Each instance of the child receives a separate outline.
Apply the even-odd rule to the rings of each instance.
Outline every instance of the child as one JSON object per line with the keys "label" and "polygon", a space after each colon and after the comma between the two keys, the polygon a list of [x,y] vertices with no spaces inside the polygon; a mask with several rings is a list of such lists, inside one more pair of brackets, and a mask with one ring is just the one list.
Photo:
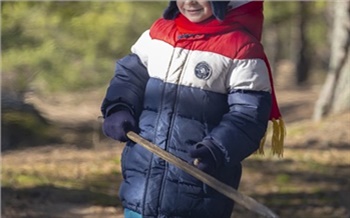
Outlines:
{"label": "child", "polygon": [[122,154],[122,173],[124,180],[121,185],[119,194],[125,211],[125,217],[230,218],[234,202],[181,170],[127,139],[126,132],[130,130],[136,131],[143,137],[185,161],[192,163],[195,159],[200,160],[196,167],[237,189],[240,182],[241,172],[241,161],[258,150],[260,142],[265,134],[269,118],[273,120],[275,125],[274,129],[279,131],[274,135],[273,148],[275,153],[281,154],[281,144],[283,140],[283,124],[277,120],[280,116],[274,94],[271,75],[263,47],[260,43],[263,19],[262,9],[263,3],[250,1],[239,2],[233,1],[178,0],[171,1],[162,18],[156,21],[149,30],[145,31],[131,49],[131,54],[117,61],[115,75],[111,81],[101,108],[104,119],[103,130],[106,135],[116,140],[127,142]]}

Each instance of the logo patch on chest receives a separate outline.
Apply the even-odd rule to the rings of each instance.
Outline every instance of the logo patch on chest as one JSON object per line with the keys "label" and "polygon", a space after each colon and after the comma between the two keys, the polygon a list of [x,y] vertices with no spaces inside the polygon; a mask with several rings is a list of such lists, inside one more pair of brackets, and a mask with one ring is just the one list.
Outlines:
{"label": "logo patch on chest", "polygon": [[198,63],[195,68],[195,74],[197,78],[205,80],[208,80],[212,74],[212,69],[208,63],[203,61],[203,62]]}

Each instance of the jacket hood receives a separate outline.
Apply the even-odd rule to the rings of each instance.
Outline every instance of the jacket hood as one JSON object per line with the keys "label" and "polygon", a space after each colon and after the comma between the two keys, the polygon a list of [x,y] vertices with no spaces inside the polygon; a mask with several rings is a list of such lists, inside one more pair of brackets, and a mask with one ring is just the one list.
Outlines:
{"label": "jacket hood", "polygon": [[[233,9],[238,7],[251,1],[252,0],[247,0],[237,1],[234,0],[230,1],[210,1],[214,16],[217,20],[222,21],[224,20],[227,12],[231,9]],[[163,18],[168,20],[172,20],[176,18],[179,13],[179,10],[176,4],[176,1],[170,1],[168,6],[165,10],[163,14]]]}

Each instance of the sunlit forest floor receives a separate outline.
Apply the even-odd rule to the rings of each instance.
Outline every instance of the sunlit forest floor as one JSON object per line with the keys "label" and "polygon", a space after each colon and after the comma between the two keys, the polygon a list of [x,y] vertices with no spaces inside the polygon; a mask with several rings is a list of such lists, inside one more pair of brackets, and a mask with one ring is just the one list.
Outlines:
{"label": "sunlit forest floor", "polygon": [[[32,103],[54,124],[60,127],[58,133],[63,140],[60,142],[26,148],[20,148],[2,151],[2,197],[1,201],[2,217],[6,218],[29,217],[40,217],[47,218],[54,217],[97,218],[122,217],[122,209],[117,196],[119,184],[121,180],[120,169],[120,153],[123,146],[104,137],[100,132],[100,124],[97,120],[101,100],[104,93],[99,91],[92,91],[91,93],[54,96],[47,98],[38,98],[34,96],[28,96],[28,102]],[[318,96],[319,87],[311,87],[303,89],[277,89],[278,97],[287,128],[287,134],[285,150],[283,158],[272,157],[267,150],[265,156],[252,156],[243,162],[244,169],[242,181],[239,191],[254,198],[271,209],[281,217],[306,218],[350,218],[350,112],[328,118],[320,123],[311,121],[314,104]],[[237,204],[233,212],[234,217],[243,218],[260,217]]]}

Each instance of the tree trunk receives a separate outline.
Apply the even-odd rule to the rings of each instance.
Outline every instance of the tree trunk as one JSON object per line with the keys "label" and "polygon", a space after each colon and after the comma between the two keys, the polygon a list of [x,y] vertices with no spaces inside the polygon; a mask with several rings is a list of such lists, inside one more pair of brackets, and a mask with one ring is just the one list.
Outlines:
{"label": "tree trunk", "polygon": [[350,1],[335,1],[330,4],[332,4],[334,13],[333,30],[331,40],[331,53],[328,74],[315,107],[313,117],[314,120],[319,120],[328,115],[342,112],[350,109],[350,62]]}
{"label": "tree trunk", "polygon": [[304,84],[308,79],[310,64],[310,59],[308,54],[309,48],[309,44],[306,35],[307,22],[309,14],[309,10],[308,9],[310,2],[307,2],[301,1],[299,2],[298,3],[299,11],[299,15],[297,19],[298,23],[297,28],[297,43],[296,64],[296,84],[299,86]]}

